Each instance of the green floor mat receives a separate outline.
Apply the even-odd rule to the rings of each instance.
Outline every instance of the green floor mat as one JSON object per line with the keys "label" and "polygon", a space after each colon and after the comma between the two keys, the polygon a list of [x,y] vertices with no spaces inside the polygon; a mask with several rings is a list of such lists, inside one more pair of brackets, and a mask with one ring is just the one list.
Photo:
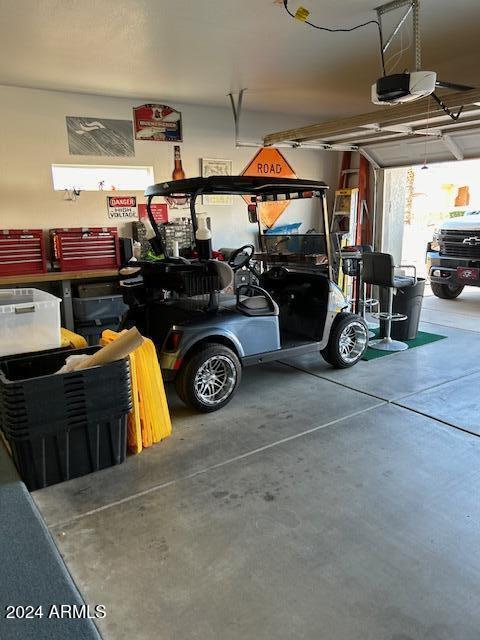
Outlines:
{"label": "green floor mat", "polygon": [[[419,331],[415,339],[405,341],[410,349],[432,343],[446,338],[446,336]],[[400,352],[393,352],[377,350],[368,347],[362,358],[363,361],[368,361],[394,354]],[[379,332],[378,329],[373,329],[373,331],[377,336]]]}

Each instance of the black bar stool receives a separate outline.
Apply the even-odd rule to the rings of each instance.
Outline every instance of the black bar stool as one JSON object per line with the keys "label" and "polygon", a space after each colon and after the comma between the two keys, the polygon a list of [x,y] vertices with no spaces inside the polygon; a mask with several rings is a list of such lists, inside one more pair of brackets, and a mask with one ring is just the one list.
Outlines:
{"label": "black bar stool", "polygon": [[376,328],[377,325],[368,321],[366,313],[379,308],[379,301],[373,298],[366,298],[366,289],[362,274],[362,261],[365,253],[372,253],[373,250],[371,245],[355,245],[343,247],[340,254],[342,261],[342,270],[345,275],[352,277],[355,284],[353,288],[356,292],[356,298],[347,297],[352,313],[359,313],[363,318],[366,323],[369,330],[369,338],[376,337],[371,329]]}
{"label": "black bar stool", "polygon": [[407,315],[393,313],[393,302],[394,290],[414,285],[416,281],[416,276],[412,277],[406,276],[395,276],[394,272],[395,268],[392,254],[376,252],[363,254],[362,269],[362,278],[364,283],[374,285],[388,289],[388,309],[371,315],[386,323],[385,336],[369,342],[369,347],[379,350],[392,351],[402,351],[408,349],[408,345],[403,342],[391,339],[391,323],[395,321],[406,321]]}

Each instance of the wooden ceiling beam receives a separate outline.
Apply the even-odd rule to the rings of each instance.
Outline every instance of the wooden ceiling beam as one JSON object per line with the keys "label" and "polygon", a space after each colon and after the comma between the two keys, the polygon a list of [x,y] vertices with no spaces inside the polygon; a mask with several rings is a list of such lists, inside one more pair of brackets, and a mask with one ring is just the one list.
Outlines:
{"label": "wooden ceiling beam", "polygon": [[[422,100],[401,105],[380,108],[372,112],[367,113],[290,130],[269,134],[264,137],[264,144],[268,146],[278,144],[287,140],[302,142],[317,140],[328,140],[329,136],[350,132],[369,124],[376,123],[380,125],[388,123],[395,124],[410,122],[424,118],[432,118],[444,115],[443,109],[429,97]],[[480,89],[476,88],[472,90],[449,94],[442,96],[443,101],[453,110],[459,109],[460,107],[480,103]]]}

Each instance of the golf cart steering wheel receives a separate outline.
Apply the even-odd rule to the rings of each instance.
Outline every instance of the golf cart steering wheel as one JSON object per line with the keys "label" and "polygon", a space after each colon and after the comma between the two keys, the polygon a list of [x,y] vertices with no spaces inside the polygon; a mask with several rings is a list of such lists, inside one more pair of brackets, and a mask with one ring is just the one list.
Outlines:
{"label": "golf cart steering wheel", "polygon": [[247,266],[252,257],[255,250],[254,245],[248,244],[239,248],[233,252],[230,256],[228,260],[229,265],[233,270],[235,272],[244,267]]}

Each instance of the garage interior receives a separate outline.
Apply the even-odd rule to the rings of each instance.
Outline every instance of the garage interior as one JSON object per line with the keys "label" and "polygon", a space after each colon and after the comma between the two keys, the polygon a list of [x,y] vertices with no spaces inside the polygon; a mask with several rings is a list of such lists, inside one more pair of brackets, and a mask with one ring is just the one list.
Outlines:
{"label": "garage interior", "polygon": [[[402,244],[408,196],[405,171],[480,160],[480,98],[477,41],[480,7],[476,0],[400,0],[378,7],[364,0],[354,2],[219,0],[67,3],[3,2],[0,29],[1,194],[0,273],[0,639],[132,639],[478,640],[480,565],[480,424],[476,386],[480,378],[480,253],[480,227],[461,220],[480,205],[473,197],[445,227],[460,239],[462,253],[451,253],[451,236],[437,227],[413,273]],[[372,104],[372,86],[385,75],[435,71],[438,85],[424,97],[398,104]],[[202,369],[209,356],[226,363],[233,353],[234,369],[224,369],[230,395],[217,396],[218,369]],[[439,297],[431,291],[436,277],[461,283],[462,293]],[[36,242],[35,267],[6,243]],[[231,323],[222,334],[205,334],[220,315]],[[421,293],[401,308],[402,290],[420,286]],[[399,351],[374,349],[391,332]],[[81,255],[70,247],[92,240]],[[201,316],[211,319],[197,340]]]}

